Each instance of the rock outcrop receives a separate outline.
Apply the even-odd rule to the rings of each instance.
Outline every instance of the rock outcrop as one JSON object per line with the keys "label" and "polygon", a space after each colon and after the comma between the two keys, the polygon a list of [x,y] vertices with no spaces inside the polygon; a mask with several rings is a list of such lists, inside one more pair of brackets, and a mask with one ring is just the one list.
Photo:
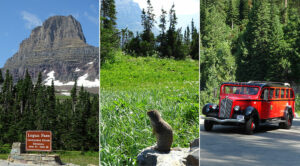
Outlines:
{"label": "rock outcrop", "polygon": [[175,147],[177,148],[172,148],[170,152],[166,153],[162,153],[155,150],[154,149],[152,145],[152,147],[148,147],[144,149],[138,154],[137,158],[137,162],[139,166],[163,166],[167,165],[178,166],[198,166],[199,164],[199,139],[200,138],[196,139],[191,143],[190,144],[190,148],[183,148]]}
{"label": "rock outcrop", "polygon": [[[61,84],[73,81],[77,78],[84,76],[84,79],[88,81],[99,81],[98,75],[99,75],[99,48],[87,44],[80,23],[71,15],[69,16],[54,16],[47,19],[42,25],[37,27],[32,30],[30,37],[21,42],[18,52],[11,57],[4,66],[4,70],[8,69],[16,81],[19,77],[23,78],[27,68],[34,81],[36,80],[39,72],[42,72],[44,80],[50,77],[49,74],[53,73],[54,79],[62,83]],[[47,80],[44,82],[49,84],[49,80]]]}
{"label": "rock outcrop", "polygon": [[138,166],[164,166],[168,165],[177,166],[186,166],[185,164],[186,162],[185,157],[186,157],[189,150],[188,148],[176,148],[176,150],[171,150],[170,152],[166,153],[162,153],[155,150],[154,149],[153,147],[148,147],[144,149],[143,149],[141,153],[139,154],[137,158]]}

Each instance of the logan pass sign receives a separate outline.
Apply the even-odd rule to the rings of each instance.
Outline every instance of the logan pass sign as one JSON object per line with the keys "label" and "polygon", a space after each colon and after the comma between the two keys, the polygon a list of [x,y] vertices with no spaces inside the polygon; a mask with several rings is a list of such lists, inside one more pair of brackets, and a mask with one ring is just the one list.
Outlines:
{"label": "logan pass sign", "polygon": [[52,151],[52,135],[51,131],[26,131],[26,151]]}

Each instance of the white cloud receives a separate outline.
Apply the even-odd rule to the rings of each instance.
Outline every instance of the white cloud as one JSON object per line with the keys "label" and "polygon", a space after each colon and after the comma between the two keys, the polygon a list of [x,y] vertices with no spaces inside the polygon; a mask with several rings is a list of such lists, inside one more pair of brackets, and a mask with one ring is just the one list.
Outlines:
{"label": "white cloud", "polygon": [[98,17],[95,17],[90,15],[86,12],[84,12],[84,16],[90,21],[95,24],[98,24]]}
{"label": "white cloud", "polygon": [[27,21],[26,22],[25,26],[26,26],[27,29],[31,29],[42,24],[42,21],[35,15],[26,11],[22,11],[21,13],[23,20]]}

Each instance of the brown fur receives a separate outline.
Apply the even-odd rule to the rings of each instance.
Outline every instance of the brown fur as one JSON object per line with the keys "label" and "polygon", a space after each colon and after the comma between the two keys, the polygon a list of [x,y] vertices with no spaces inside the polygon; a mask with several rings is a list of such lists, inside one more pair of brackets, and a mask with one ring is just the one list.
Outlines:
{"label": "brown fur", "polygon": [[157,144],[155,148],[155,150],[157,150],[163,152],[169,152],[173,141],[173,132],[171,126],[161,118],[160,113],[156,110],[151,110],[147,112],[148,117],[149,116],[153,130],[153,134],[156,136]]}

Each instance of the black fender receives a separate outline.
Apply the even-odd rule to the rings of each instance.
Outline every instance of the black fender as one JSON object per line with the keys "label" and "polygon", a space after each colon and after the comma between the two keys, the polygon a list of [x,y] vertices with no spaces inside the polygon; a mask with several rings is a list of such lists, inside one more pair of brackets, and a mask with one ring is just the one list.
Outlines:
{"label": "black fender", "polygon": [[249,120],[252,116],[257,123],[260,121],[260,117],[258,112],[254,107],[250,106],[248,106],[244,111],[245,120]]}
{"label": "black fender", "polygon": [[205,105],[202,109],[202,113],[207,116],[209,115],[212,116],[217,116],[218,110],[218,105],[216,109],[214,109],[211,107],[215,104],[209,103]]}
{"label": "black fender", "polygon": [[287,117],[287,114],[289,114],[293,117],[291,118],[294,118],[294,113],[293,115],[292,107],[290,106],[286,106],[285,110],[284,111],[284,117]]}

